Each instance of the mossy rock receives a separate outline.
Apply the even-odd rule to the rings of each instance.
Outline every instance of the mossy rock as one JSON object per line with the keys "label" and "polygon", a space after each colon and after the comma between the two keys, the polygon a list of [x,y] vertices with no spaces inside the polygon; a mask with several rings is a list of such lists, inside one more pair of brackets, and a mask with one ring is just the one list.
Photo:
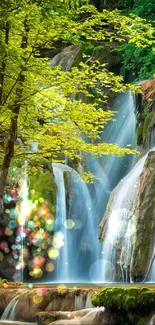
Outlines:
{"label": "mossy rock", "polygon": [[153,315],[154,314],[150,313],[148,315],[141,318],[140,318],[136,324],[137,325],[149,325],[150,323],[150,321]]}
{"label": "mossy rock", "polygon": [[143,127],[141,126],[140,125],[137,129],[136,133],[137,145],[142,145],[143,143]]}
{"label": "mossy rock", "polygon": [[138,125],[136,133],[137,137],[137,143],[138,145],[142,145],[144,147],[149,147],[150,145],[150,136],[152,131],[155,127],[155,110],[149,111],[148,110],[143,103],[142,111],[137,117]]}
{"label": "mossy rock", "polygon": [[150,289],[144,288],[141,289],[137,288],[121,288],[117,287],[115,288],[105,288],[99,291],[95,294],[94,294],[92,298],[92,302],[94,306],[104,306],[109,312],[113,312],[122,311],[122,313],[126,313],[128,315],[129,319],[135,319],[135,325],[136,323],[136,319],[138,322],[139,317],[145,315],[147,315],[150,311],[154,309],[155,301],[155,291]]}
{"label": "mossy rock", "polygon": [[143,172],[140,177],[139,196],[139,201],[137,222],[136,233],[136,238],[133,250],[132,263],[130,270],[130,273],[133,278],[139,277],[143,280],[145,277],[149,268],[150,262],[152,257],[154,241],[154,231],[155,223],[154,218],[155,196],[155,168],[154,170],[155,162],[155,152],[150,152],[147,159],[144,167]]}
{"label": "mossy rock", "polygon": [[155,125],[155,112],[154,110],[150,112],[146,117],[144,122],[143,133],[143,139],[147,142],[148,142],[150,133],[154,127]]}

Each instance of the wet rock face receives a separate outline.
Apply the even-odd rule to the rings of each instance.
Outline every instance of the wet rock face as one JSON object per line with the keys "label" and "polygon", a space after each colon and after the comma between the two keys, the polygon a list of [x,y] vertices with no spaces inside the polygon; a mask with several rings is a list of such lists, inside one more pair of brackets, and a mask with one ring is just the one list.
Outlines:
{"label": "wet rock face", "polygon": [[[21,322],[15,321],[17,322],[11,322],[10,320],[9,324],[7,321],[2,321],[4,322],[0,322],[1,325],[9,325],[7,324],[12,325],[21,325]],[[34,323],[22,322],[22,325],[37,325]]]}
{"label": "wet rock face", "polygon": [[41,312],[37,314],[35,319],[37,324],[41,325],[48,324],[55,321],[60,319],[58,312]]}
{"label": "wet rock face", "polygon": [[74,325],[78,324],[79,325],[105,325],[110,324],[109,320],[109,316],[106,311],[105,308],[101,307],[102,308],[96,307],[98,308],[90,308],[77,311],[69,312],[61,312],[39,313],[37,316],[36,320],[39,325],[57,324],[62,325],[62,324],[67,325],[71,324]]}
{"label": "wet rock face", "polygon": [[143,93],[144,94],[136,94],[136,98],[135,96],[136,101],[137,121],[137,145],[138,145],[145,149],[154,147],[155,141],[155,73],[154,75],[154,79],[150,80],[147,80],[141,83],[140,82],[140,87]]}
{"label": "wet rock face", "polygon": [[134,247],[133,254],[131,269],[131,274],[134,278],[138,277],[144,279],[149,267],[153,253],[154,238],[155,232],[155,152],[150,152],[147,159],[142,173],[140,179],[140,185],[138,190],[139,200],[137,225],[136,234],[136,238]]}
{"label": "wet rock face", "polygon": [[94,293],[95,289],[65,289],[49,288],[43,287],[45,288],[23,289],[25,288],[15,289],[9,289],[11,288],[4,289],[0,289],[0,308],[1,316],[5,309],[14,297],[18,296],[17,310],[17,319],[19,319],[28,322],[34,322],[37,314],[44,311],[49,313],[52,311],[75,311],[75,302],[78,296],[80,298],[82,303],[86,304],[87,296]]}
{"label": "wet rock face", "polygon": [[[150,79],[152,80],[147,80],[143,82],[142,82],[140,86],[144,94],[143,96],[143,100],[148,103],[147,104],[148,108],[154,108],[155,102],[155,79]],[[154,76],[155,78],[155,73]]]}
{"label": "wet rock face", "polygon": [[[125,281],[130,282],[130,278],[135,282],[141,282],[148,277],[152,265],[152,261],[155,256],[153,253],[155,233],[155,152],[150,152],[147,158],[142,172],[130,189],[127,193],[127,186],[124,188],[128,181],[132,182],[132,178],[130,174],[119,183],[112,193],[108,204],[106,212],[100,226],[100,239],[109,244],[107,240],[109,234],[111,234],[110,230],[112,226],[110,218],[116,223],[118,228],[116,233],[112,233],[113,245],[116,255],[115,259],[116,281]],[[127,207],[125,212],[119,207],[123,207]],[[123,194],[126,190],[125,201]],[[121,224],[120,229],[118,226],[119,221]],[[121,205],[117,204],[116,203],[121,201]],[[137,176],[137,168],[135,173]],[[119,208],[117,213],[117,205]],[[124,277],[124,270],[126,271]]]}

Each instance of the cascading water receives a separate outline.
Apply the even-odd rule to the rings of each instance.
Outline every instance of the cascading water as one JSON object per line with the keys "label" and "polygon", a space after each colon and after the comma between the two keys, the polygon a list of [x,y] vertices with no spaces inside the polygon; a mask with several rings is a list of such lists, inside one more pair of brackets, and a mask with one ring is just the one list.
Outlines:
{"label": "cascading water", "polygon": [[86,308],[93,308],[94,307],[92,303],[92,293],[88,293],[86,300],[85,307]]}
{"label": "cascading water", "polygon": [[[98,226],[106,207],[107,202],[111,192],[121,179],[132,167],[134,158],[130,156],[121,158],[115,156],[95,158],[89,155],[87,158],[88,169],[95,174],[96,179],[93,185],[87,185],[81,181],[80,176],[72,169],[66,165],[60,164],[53,164],[54,175],[58,189],[57,200],[57,206],[56,219],[57,229],[63,233],[64,239],[64,246],[60,251],[60,255],[56,267],[57,271],[56,282],[101,282],[105,281],[102,268],[103,262],[103,255],[102,246],[98,241]],[[133,149],[135,146],[135,125],[134,102],[130,93],[126,93],[119,97],[115,106],[115,110],[119,109],[116,118],[116,122],[112,122],[106,127],[102,136],[102,141],[110,142],[114,142],[121,146],[125,146],[130,143]],[[66,207],[66,198],[64,178],[63,175],[64,171],[69,171],[70,175],[70,199],[68,203],[68,213]],[[66,230],[64,224],[67,219],[72,219],[75,224],[73,230]],[[104,253],[104,261],[106,257]]]}
{"label": "cascading water", "polygon": [[[101,156],[101,158],[97,159],[89,155],[87,160],[88,162],[88,169],[97,177],[92,188],[92,199],[94,202],[94,214],[98,219],[98,223],[99,223],[105,211],[106,206],[111,192],[114,188],[125,175],[129,172],[132,167],[134,162],[134,156],[116,157],[115,155],[107,156]],[[124,147],[130,144],[132,149],[134,149],[136,144],[135,135],[136,124],[134,100],[132,94],[129,92],[118,96],[112,108],[113,110],[118,112],[115,117],[116,121],[108,123],[103,132],[101,136],[101,142],[114,143],[118,144],[120,147]]]}
{"label": "cascading water", "polygon": [[[63,233],[64,239],[64,246],[60,250],[60,254],[57,262],[54,281],[60,282],[104,282],[102,266],[103,255],[102,246],[98,240],[98,226],[105,211],[108,200],[111,193],[114,188],[119,182],[130,170],[134,163],[134,158],[132,155],[127,157],[103,156],[99,158],[95,158],[90,155],[86,156],[88,170],[94,174],[96,178],[93,185],[87,185],[82,182],[79,175],[68,166],[60,164],[53,164],[54,175],[58,190],[57,197],[56,220],[56,230]],[[134,113],[135,109],[133,97],[129,92],[118,96],[114,104],[112,109],[117,112],[115,122],[110,122],[105,128],[100,141],[103,142],[115,143],[122,147],[130,144],[133,150],[135,147],[135,135],[136,121]],[[63,70],[66,71],[70,68],[80,48],[72,46],[66,48],[52,59],[50,65],[61,65]],[[66,192],[63,173],[65,169],[70,172],[70,199],[66,207]],[[67,230],[64,226],[67,219],[75,221],[73,230]]]}
{"label": "cascading water", "polygon": [[65,281],[67,282],[68,280],[68,276],[69,272],[68,265],[69,254],[68,249],[68,241],[67,230],[65,226],[66,218],[67,220],[66,213],[66,203],[65,188],[63,174],[64,173],[63,164],[61,169],[61,164],[53,164],[53,169],[54,175],[58,190],[56,206],[56,230],[61,231],[63,237],[65,241],[65,243],[63,249],[63,253],[61,249],[61,253],[58,260],[57,267],[57,277],[61,282],[61,278],[62,268],[63,270],[63,276]]}
{"label": "cascading water", "polygon": [[77,295],[79,296],[75,296],[75,310],[81,310],[85,308],[85,305],[83,295]]}
{"label": "cascading water", "polygon": [[59,53],[49,62],[51,66],[55,66],[57,65],[61,66],[63,71],[68,71],[71,67],[77,54],[79,53],[81,46],[75,46],[71,45],[71,46],[66,47]]}
{"label": "cascading water", "polygon": [[3,320],[7,320],[14,321],[16,318],[16,309],[18,301],[18,297],[20,296],[15,296],[8,305],[4,311],[1,317],[2,322]]}
{"label": "cascading water", "polygon": [[[96,254],[96,247],[98,244],[97,234],[95,230],[95,220],[92,214],[92,205],[87,185],[82,180],[75,170],[66,165],[60,164],[53,164],[53,170],[55,179],[58,189],[57,198],[56,221],[56,230],[64,236],[64,246],[60,249],[60,253],[56,267],[56,282],[82,282],[85,278],[88,282],[87,274],[89,273],[89,269],[95,258]],[[70,200],[68,212],[66,206],[66,197],[64,179],[64,172],[70,172]],[[69,222],[72,226],[70,228]],[[92,242],[92,237],[93,239],[93,245]]]}

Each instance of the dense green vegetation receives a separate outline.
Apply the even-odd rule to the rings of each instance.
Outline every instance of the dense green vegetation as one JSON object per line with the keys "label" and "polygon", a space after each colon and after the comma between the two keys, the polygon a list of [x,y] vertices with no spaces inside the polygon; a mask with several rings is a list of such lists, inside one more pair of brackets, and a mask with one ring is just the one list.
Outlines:
{"label": "dense green vegetation", "polygon": [[[121,69],[122,74],[126,77],[127,80],[134,80],[141,81],[150,78],[152,78],[154,72],[155,60],[155,48],[150,41],[150,46],[146,48],[138,48],[133,44],[125,44],[118,48],[118,52],[121,53],[122,71]],[[139,1],[141,0],[135,0],[132,7],[129,6],[127,10],[126,11],[128,14],[131,13],[139,16],[146,19],[147,21],[152,22],[153,27],[154,25],[155,11],[155,2],[152,0],[146,1],[148,0]]]}
{"label": "dense green vegetation", "polygon": [[[150,47],[144,48],[138,48],[133,44],[124,43],[121,47],[120,44],[117,48],[118,54],[120,56],[121,68],[121,73],[125,78],[127,80],[131,82],[135,80],[140,81],[148,78],[152,78],[154,71],[155,62],[154,47],[150,42]],[[155,2],[152,0],[136,0],[124,1],[120,0],[114,1],[113,0],[109,1],[100,0],[98,1],[91,1],[95,6],[95,3],[99,10],[105,9],[112,10],[117,8],[127,15],[131,14],[144,18],[154,26],[155,10]],[[114,51],[113,47],[111,51]]]}

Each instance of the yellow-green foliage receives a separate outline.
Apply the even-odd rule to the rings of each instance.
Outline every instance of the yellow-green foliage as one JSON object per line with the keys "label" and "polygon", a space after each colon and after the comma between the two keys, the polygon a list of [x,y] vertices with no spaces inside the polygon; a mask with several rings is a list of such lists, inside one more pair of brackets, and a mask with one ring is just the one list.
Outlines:
{"label": "yellow-green foliage", "polygon": [[[79,6],[77,1],[74,7],[70,2],[61,0],[35,1],[4,0],[0,5],[0,23],[1,27],[0,36],[0,124],[2,132],[15,141],[17,133],[23,142],[23,147],[16,144],[11,153],[9,159],[16,158],[16,163],[25,156],[30,161],[35,155],[37,164],[38,157],[44,157],[53,161],[60,161],[65,154],[71,159],[77,156],[79,151],[87,152],[95,155],[106,154],[131,154],[129,148],[121,149],[114,144],[96,144],[96,142],[87,143],[83,141],[84,136],[90,139],[98,139],[101,130],[108,121],[113,118],[113,112],[104,109],[107,97],[103,90],[109,88],[114,92],[124,91],[128,88],[135,90],[135,86],[123,84],[123,78],[108,71],[105,64],[101,64],[97,61],[91,62],[89,58],[80,63],[79,67],[74,67],[68,72],[61,71],[61,67],[50,67],[47,58],[40,58],[40,48],[54,48],[56,43],[61,42],[68,44],[81,44],[88,41],[110,42],[115,41],[122,42],[126,40],[144,48],[153,41],[153,28],[144,20],[138,17],[122,16],[119,11],[110,12],[106,10],[99,12],[93,5],[87,5],[85,1],[82,2],[83,6]],[[92,99],[82,103],[78,95],[82,93],[86,97]],[[31,143],[38,143],[38,149],[34,152],[30,151]],[[7,155],[0,146],[1,165],[3,163],[3,159]],[[97,96],[92,100],[93,95],[90,90],[95,88]],[[5,137],[6,149],[10,144],[9,140]]]}
{"label": "yellow-green foliage", "polygon": [[31,175],[29,178],[29,186],[30,196],[33,201],[38,200],[41,198],[45,199],[43,200],[46,201],[47,201],[47,205],[50,210],[50,212],[55,212],[56,198],[57,188],[51,173],[48,171],[45,172],[41,171],[42,172],[35,174],[37,175]]}
{"label": "yellow-green foliage", "polygon": [[9,282],[8,280],[4,279],[2,280],[0,280],[0,287],[5,287],[3,288],[7,287],[6,288],[10,286],[10,287],[15,286],[13,287],[22,285],[22,282]]}

